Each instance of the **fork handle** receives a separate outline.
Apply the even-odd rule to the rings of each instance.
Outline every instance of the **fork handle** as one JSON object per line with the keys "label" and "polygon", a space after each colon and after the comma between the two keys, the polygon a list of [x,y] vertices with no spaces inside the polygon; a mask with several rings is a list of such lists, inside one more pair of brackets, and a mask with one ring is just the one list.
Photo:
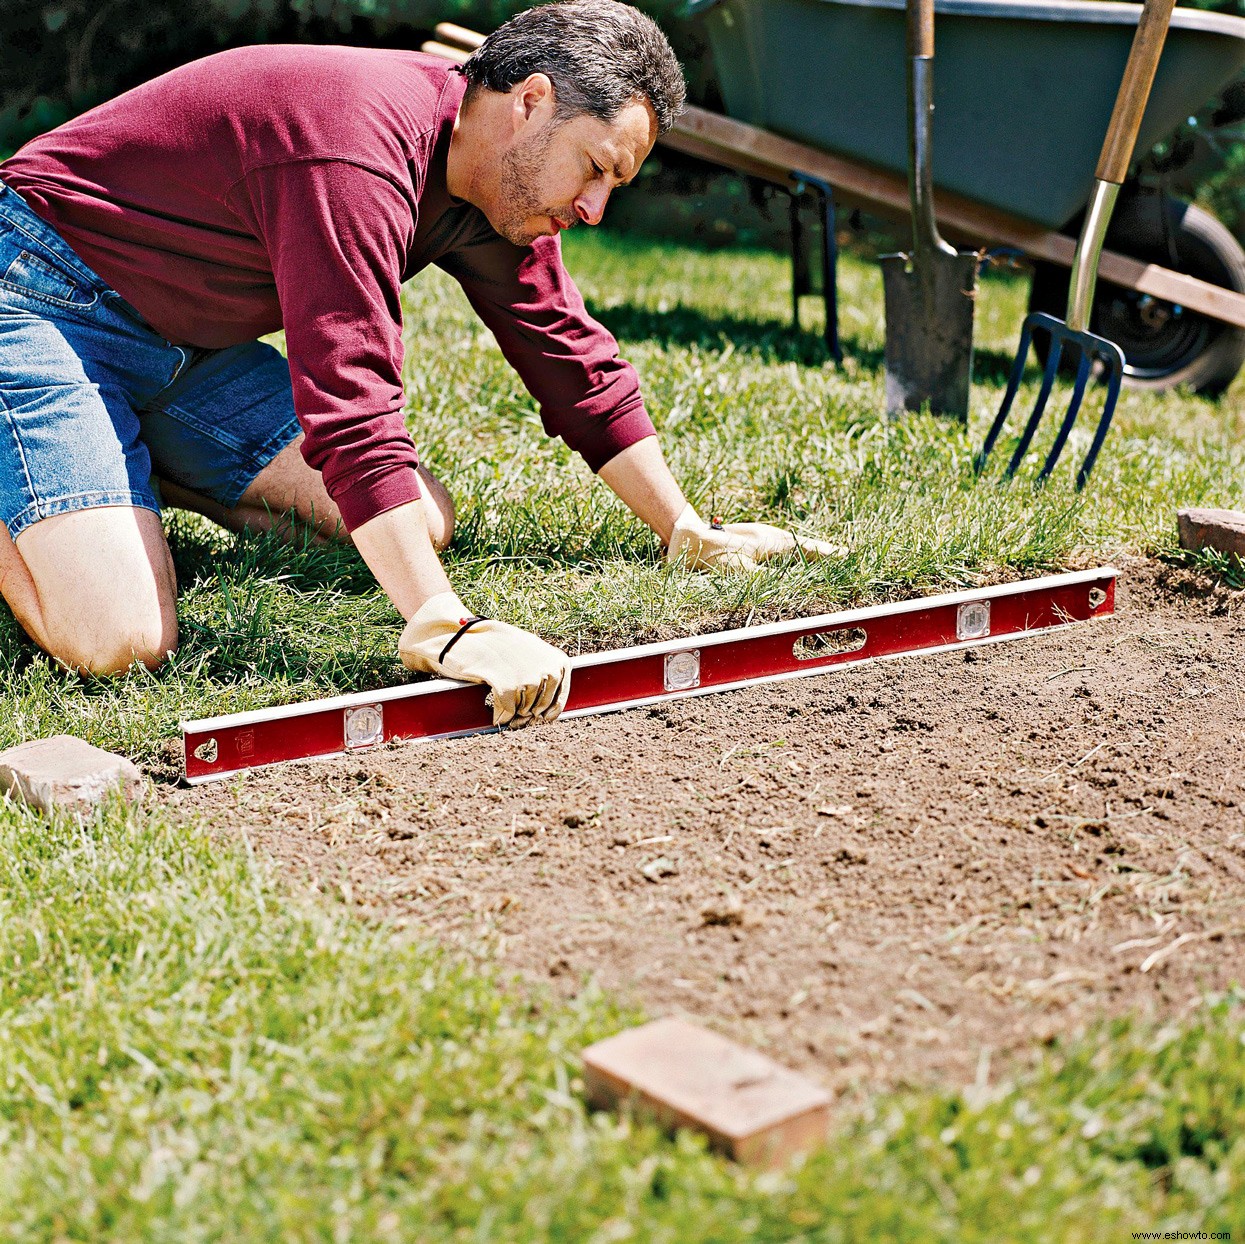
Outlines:
{"label": "fork handle", "polygon": [[1096,171],[1096,179],[1119,185],[1125,180],[1165,40],[1175,0],[1145,0]]}

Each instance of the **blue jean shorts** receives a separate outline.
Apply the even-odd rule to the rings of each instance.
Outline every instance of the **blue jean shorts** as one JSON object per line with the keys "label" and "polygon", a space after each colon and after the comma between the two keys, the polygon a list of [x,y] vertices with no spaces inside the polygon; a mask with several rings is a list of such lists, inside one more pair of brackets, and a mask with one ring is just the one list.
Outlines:
{"label": "blue jean shorts", "polygon": [[288,365],[280,352],[259,341],[213,351],[169,344],[76,255],[54,229],[35,214],[17,193],[0,183],[0,517],[14,538],[40,519],[76,510],[119,505],[161,510],[152,473],[232,509],[261,470],[298,434]]}

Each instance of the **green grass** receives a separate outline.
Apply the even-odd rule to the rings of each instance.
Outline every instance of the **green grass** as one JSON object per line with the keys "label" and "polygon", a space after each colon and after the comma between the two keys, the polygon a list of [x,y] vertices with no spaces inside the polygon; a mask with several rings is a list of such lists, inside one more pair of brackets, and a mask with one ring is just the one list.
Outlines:
{"label": "green grass", "polygon": [[[1245,1230],[1245,1050],[1240,1000],[1219,998],[1175,1030],[1117,1027],[1050,1058],[1022,1081],[960,1095],[931,1092],[864,1101],[840,1122],[832,1147],[796,1171],[755,1177],[629,1121],[588,1115],[575,1078],[577,1048],[629,1019],[600,995],[558,1004],[334,906],[289,894],[241,843],[209,842],[197,828],[115,808],[88,824],[46,821],[0,805],[0,1240],[462,1240],[466,1241],[1121,1240],[1132,1230]],[[408,291],[410,413],[418,443],[461,507],[449,572],[467,602],[582,650],[1102,560],[1126,551],[1173,552],[1177,505],[1245,502],[1242,388],[1221,402],[1126,394],[1091,488],[1076,496],[1069,464],[1046,489],[973,477],[971,466],[1015,345],[1025,286],[1011,277],[987,280],[978,309],[978,381],[967,433],[921,417],[893,426],[882,420],[881,305],[877,268],[849,256],[843,263],[844,368],[828,368],[818,333],[789,331],[785,261],[765,253],[695,251],[591,235],[568,238],[569,260],[592,307],[617,332],[638,368],[675,471],[703,512],[772,518],[847,546],[843,560],[728,579],[665,569],[656,542],[563,447],[544,438],[537,413],[452,284],[429,272]],[[165,669],[116,681],[79,681],[34,651],[7,615],[0,619],[0,745],[65,729],[149,762],[162,760],[178,719],[389,684],[405,677],[394,656],[398,620],[353,552],[226,536],[196,519],[173,515],[168,524],[181,584],[182,649]]]}
{"label": "green grass", "polygon": [[[1177,505],[1245,505],[1245,388],[1216,403],[1181,395],[1125,394],[1091,486],[1078,497],[1071,481],[1093,425],[1087,417],[1050,486],[974,477],[971,458],[997,405],[1023,312],[1025,283],[1009,275],[986,279],[978,304],[976,388],[968,431],[925,416],[892,425],[883,418],[881,293],[878,267],[849,255],[842,261],[842,323],[849,358],[840,370],[827,365],[818,325],[799,335],[790,330],[787,260],[765,252],[695,250],[584,233],[568,237],[569,261],[593,310],[616,332],[636,366],[673,468],[701,512],[770,519],[842,544],[846,557],[816,566],[786,565],[738,579],[667,570],[654,538],[567,449],[543,434],[537,410],[452,282],[432,270],[409,286],[407,387],[411,422],[424,459],[448,483],[460,509],[458,534],[446,559],[453,581],[471,607],[534,628],[574,651],[589,650],[1043,571],[1129,551],[1172,551]],[[180,652],[160,673],[115,684],[68,680],[30,647],[7,614],[0,623],[0,745],[65,727],[149,761],[175,732],[178,719],[392,684],[406,677],[395,657],[396,615],[353,552],[336,549],[288,550],[269,538],[230,538],[197,518],[173,514],[168,524],[182,588]]]}
{"label": "green grass", "polygon": [[220,843],[156,815],[111,809],[85,825],[0,807],[0,1239],[28,1241],[624,1241],[673,1244],[837,1240],[978,1241],[1127,1240],[1129,1230],[1245,1231],[1245,1057],[1241,999],[1221,998],[1177,1030],[1116,1025],[1069,1051],[1054,1051],[1023,1079],[965,1092],[877,1097],[840,1122],[826,1151],[784,1174],[747,1174],[708,1154],[688,1135],[672,1140],[630,1119],[588,1113],[581,1102],[576,1050],[630,1018],[590,991],[568,1006],[468,968],[386,926],[366,924],[345,908],[290,895],[241,843]]}

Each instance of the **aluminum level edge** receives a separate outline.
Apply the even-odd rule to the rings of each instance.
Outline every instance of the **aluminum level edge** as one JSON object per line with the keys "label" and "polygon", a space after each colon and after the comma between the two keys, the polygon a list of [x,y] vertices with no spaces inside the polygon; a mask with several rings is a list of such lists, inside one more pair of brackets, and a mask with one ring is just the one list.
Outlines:
{"label": "aluminum level edge", "polygon": [[[1113,565],[1098,568],[933,596],[698,635],[688,635],[677,639],[577,656],[570,661],[573,669],[679,651],[692,646],[703,649],[748,638],[761,638],[809,628],[840,629],[884,617],[893,617],[916,611],[1000,598],[1118,577],[1119,571]],[[201,734],[259,722],[277,720],[440,692],[452,687],[470,685],[456,680],[435,679],[427,681],[208,718],[178,722],[183,734]]]}

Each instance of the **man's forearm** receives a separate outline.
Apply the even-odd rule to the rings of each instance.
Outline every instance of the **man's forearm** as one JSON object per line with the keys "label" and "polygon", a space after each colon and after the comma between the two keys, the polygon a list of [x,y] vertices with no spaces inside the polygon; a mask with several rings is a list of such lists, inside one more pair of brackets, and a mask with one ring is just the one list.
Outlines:
{"label": "man's forearm", "polygon": [[676,519],[687,504],[684,494],[668,468],[656,437],[646,437],[623,450],[601,468],[599,475],[628,507],[657,534],[664,544],[668,544]]}
{"label": "man's forearm", "polygon": [[422,501],[416,500],[382,513],[354,530],[352,536],[355,546],[392,602],[405,619],[409,619],[428,599],[440,593],[453,590],[431,540]]}
{"label": "man's forearm", "polygon": [[[353,542],[381,586],[403,617],[409,620],[430,597],[453,590],[431,540],[422,501],[413,501],[377,516],[352,531]],[[656,437],[648,437],[624,449],[601,469],[600,475],[620,499],[668,545],[676,519],[688,503],[667,465]]]}

